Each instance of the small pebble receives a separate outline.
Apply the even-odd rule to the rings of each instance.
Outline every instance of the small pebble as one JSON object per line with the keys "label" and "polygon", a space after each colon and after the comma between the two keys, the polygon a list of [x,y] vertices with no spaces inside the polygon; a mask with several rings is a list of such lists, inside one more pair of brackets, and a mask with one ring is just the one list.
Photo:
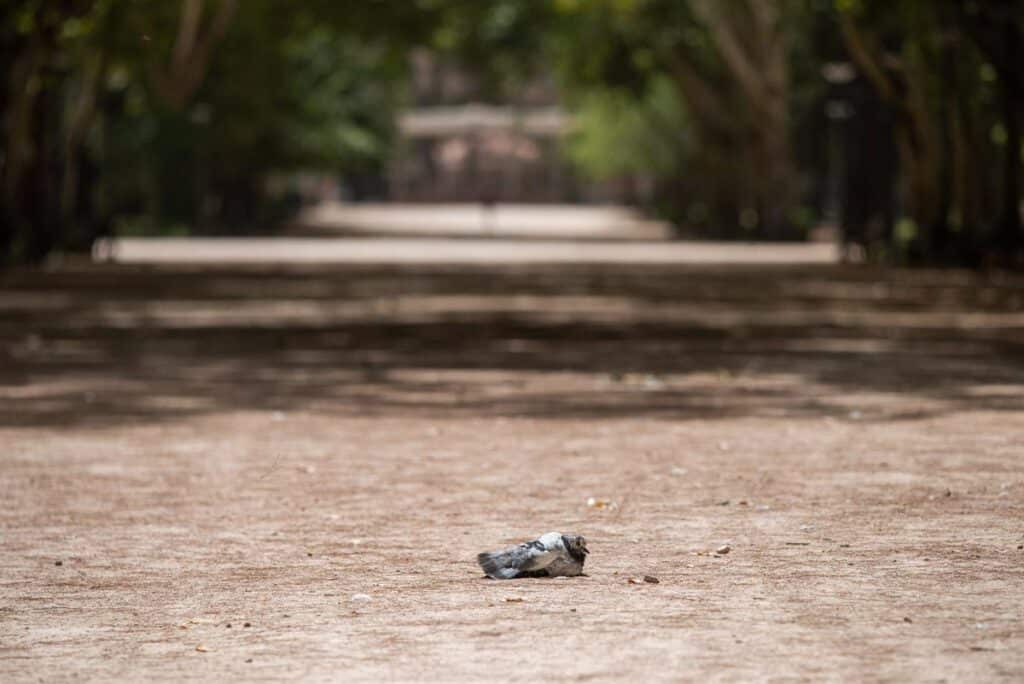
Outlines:
{"label": "small pebble", "polygon": [[370,595],[363,593],[359,593],[352,595],[350,600],[354,602],[367,602],[372,601],[372,597]]}
{"label": "small pebble", "polygon": [[244,661],[247,663],[252,663],[253,661],[253,659],[251,658],[249,658]]}
{"label": "small pebble", "polygon": [[911,618],[909,617],[904,617],[903,620],[903,622],[907,623],[911,623],[913,622]]}
{"label": "small pebble", "polygon": [[715,550],[715,553],[719,555],[723,555],[727,554],[731,551],[731,547],[728,545],[722,545]]}
{"label": "small pebble", "polygon": [[61,566],[63,565],[63,561],[59,560],[58,560],[53,564],[56,566]]}
{"label": "small pebble", "polygon": [[643,581],[647,583],[655,584],[659,584],[660,580],[656,577],[649,575],[643,575]]}
{"label": "small pebble", "polygon": [[247,628],[251,627],[251,623],[249,622],[245,622],[243,626],[243,627]]}
{"label": "small pebble", "polygon": [[232,624],[231,623],[227,623],[226,626],[226,628],[232,628]]}

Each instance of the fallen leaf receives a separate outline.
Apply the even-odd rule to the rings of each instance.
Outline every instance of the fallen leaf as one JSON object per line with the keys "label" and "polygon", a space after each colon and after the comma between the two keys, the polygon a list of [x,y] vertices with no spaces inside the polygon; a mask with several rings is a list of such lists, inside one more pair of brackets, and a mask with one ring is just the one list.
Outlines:
{"label": "fallen leaf", "polygon": [[206,652],[208,651],[207,647],[201,644],[195,647],[195,650],[199,652]]}
{"label": "fallen leaf", "polygon": [[642,578],[644,582],[654,584],[659,584],[660,580],[656,577],[650,575],[646,575]]}
{"label": "fallen leaf", "polygon": [[503,600],[508,603],[520,603],[524,602],[524,599],[520,597],[507,597]]}

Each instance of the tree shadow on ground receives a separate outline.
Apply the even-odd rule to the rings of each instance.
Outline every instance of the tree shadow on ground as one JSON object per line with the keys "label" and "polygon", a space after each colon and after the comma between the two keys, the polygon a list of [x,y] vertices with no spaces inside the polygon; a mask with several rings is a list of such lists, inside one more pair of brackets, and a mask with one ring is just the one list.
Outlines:
{"label": "tree shadow on ground", "polygon": [[838,267],[536,266],[510,267],[255,267],[221,268],[84,266],[50,273],[22,271],[6,274],[0,290],[0,427],[104,426],[238,410],[321,411],[339,415],[482,416],[597,419],[642,416],[681,420],[750,417],[886,420],[919,419],[965,410],[1024,411],[1024,278],[987,278],[962,272],[887,272]]}

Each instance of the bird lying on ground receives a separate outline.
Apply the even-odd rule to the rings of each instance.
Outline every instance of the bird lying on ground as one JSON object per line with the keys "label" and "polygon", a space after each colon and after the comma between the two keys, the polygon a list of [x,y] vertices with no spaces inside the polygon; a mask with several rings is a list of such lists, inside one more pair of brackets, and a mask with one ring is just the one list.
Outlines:
{"label": "bird lying on ground", "polygon": [[511,579],[529,577],[581,576],[588,551],[584,536],[563,535],[557,532],[549,532],[535,540],[527,542],[499,551],[480,553],[476,559],[487,576],[494,579]]}

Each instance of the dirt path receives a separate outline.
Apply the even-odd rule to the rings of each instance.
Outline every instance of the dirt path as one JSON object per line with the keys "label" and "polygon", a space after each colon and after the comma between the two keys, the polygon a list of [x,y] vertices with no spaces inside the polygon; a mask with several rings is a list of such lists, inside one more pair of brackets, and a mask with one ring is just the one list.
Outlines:
{"label": "dirt path", "polygon": [[367,238],[271,237],[267,238],[127,238],[97,241],[93,251],[97,260],[131,264],[316,264],[401,264],[529,265],[538,263],[599,266],[695,264],[718,263],[758,265],[769,264],[794,264],[815,265],[836,264],[839,260],[839,248],[833,243],[779,243],[763,244],[722,242],[588,241],[558,239],[534,240],[495,238],[407,238],[375,237]]}
{"label": "dirt path", "polygon": [[[828,267],[570,266],[350,267],[86,267],[4,276],[0,294],[0,681],[250,679],[492,681],[820,680],[1021,681],[1024,671],[1024,280],[930,273],[884,273]],[[587,578],[498,582],[480,579],[474,553],[553,529],[586,534],[592,551]],[[647,574],[661,583],[628,583]],[[614,505],[589,507],[590,496]]]}

